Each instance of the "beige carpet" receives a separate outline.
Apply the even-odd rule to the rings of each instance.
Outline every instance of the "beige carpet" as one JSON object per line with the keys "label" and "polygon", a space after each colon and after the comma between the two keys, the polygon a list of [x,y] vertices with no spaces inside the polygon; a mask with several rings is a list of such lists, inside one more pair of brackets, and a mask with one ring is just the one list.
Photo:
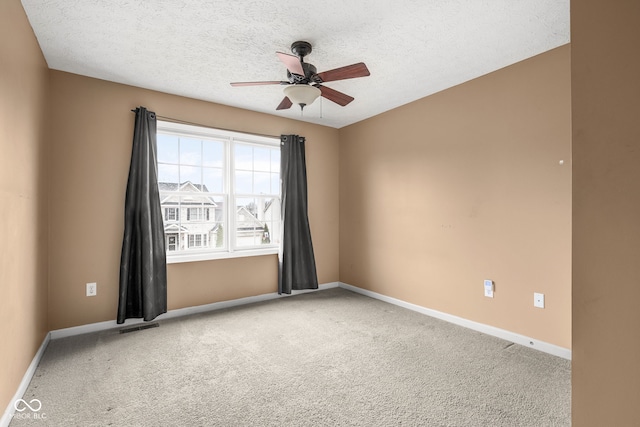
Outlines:
{"label": "beige carpet", "polygon": [[27,425],[48,426],[474,426],[570,426],[570,362],[338,288],[161,322],[160,327],[122,334],[115,330],[51,341],[24,398],[41,400],[40,419],[14,418],[10,427]]}

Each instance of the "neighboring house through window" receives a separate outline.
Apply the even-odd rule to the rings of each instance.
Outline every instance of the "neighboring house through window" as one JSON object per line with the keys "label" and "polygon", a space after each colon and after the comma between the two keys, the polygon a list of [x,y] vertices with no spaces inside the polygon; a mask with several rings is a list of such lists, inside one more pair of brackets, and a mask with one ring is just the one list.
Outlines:
{"label": "neighboring house through window", "polygon": [[158,184],[163,212],[168,262],[173,262],[243,256],[277,252],[280,236],[280,144],[278,138],[263,137],[189,125],[158,121],[157,141],[158,155]]}

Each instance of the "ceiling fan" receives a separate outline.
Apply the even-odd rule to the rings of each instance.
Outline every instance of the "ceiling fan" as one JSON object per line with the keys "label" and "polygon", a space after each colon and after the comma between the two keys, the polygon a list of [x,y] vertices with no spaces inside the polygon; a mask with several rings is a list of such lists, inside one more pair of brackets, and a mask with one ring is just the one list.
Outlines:
{"label": "ceiling fan", "polygon": [[323,85],[326,82],[369,76],[370,72],[362,62],[319,73],[314,65],[304,62],[304,57],[313,51],[311,44],[305,41],[296,41],[291,46],[291,50],[294,55],[280,52],[276,52],[279,59],[287,68],[287,81],[235,82],[230,84],[234,87],[264,85],[284,85],[285,96],[276,109],[281,110],[290,108],[294,103],[300,105],[301,109],[312,103],[320,96],[336,103],[341,106],[345,106],[355,99],[353,97]]}

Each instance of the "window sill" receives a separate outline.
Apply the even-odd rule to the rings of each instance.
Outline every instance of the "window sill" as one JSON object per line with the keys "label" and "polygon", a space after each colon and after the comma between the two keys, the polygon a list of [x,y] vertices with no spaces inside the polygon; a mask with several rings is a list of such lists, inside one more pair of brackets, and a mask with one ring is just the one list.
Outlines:
{"label": "window sill", "polygon": [[275,248],[247,250],[231,252],[205,253],[194,253],[175,255],[168,255],[166,259],[167,264],[203,261],[237,258],[271,255],[278,254],[279,249],[274,247]]}

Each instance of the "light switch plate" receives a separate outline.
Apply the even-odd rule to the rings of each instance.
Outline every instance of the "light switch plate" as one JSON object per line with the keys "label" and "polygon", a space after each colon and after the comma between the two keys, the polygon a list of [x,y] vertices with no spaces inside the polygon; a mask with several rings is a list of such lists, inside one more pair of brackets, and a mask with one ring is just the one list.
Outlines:
{"label": "light switch plate", "polygon": [[484,280],[484,296],[486,297],[493,298],[493,294],[494,290],[493,282],[490,280]]}

